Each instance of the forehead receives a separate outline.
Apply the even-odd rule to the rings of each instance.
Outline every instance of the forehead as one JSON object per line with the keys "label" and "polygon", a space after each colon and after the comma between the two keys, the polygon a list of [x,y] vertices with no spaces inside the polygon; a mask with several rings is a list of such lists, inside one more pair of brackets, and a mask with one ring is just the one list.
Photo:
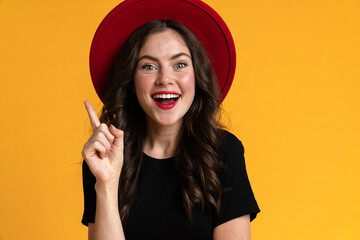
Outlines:
{"label": "forehead", "polygon": [[140,50],[140,55],[144,52],[155,52],[159,53],[159,51],[171,52],[176,51],[180,51],[188,53],[190,53],[189,49],[183,38],[177,31],[171,29],[167,29],[164,31],[150,34],[146,39],[141,49]]}

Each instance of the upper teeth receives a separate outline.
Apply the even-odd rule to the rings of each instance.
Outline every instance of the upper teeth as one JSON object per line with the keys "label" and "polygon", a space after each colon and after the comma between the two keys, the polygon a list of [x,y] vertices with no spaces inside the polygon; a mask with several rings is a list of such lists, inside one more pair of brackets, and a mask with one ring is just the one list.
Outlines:
{"label": "upper teeth", "polygon": [[152,96],[154,97],[152,98],[156,98],[156,99],[160,98],[165,99],[176,98],[180,97],[180,95],[174,94],[157,94]]}

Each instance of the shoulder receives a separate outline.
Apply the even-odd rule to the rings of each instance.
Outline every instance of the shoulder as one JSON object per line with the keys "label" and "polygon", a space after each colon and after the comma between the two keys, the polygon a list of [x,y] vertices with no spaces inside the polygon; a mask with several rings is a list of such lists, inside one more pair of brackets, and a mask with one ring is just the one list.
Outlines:
{"label": "shoulder", "polygon": [[226,160],[230,158],[231,159],[241,157],[241,159],[244,154],[244,148],[242,142],[233,134],[223,129],[220,145],[219,151],[219,155],[222,160],[226,162]]}
{"label": "shoulder", "polygon": [[242,143],[235,135],[230,132],[226,130],[222,130],[221,143],[222,147],[241,147],[243,150]]}
{"label": "shoulder", "polygon": [[258,212],[260,211],[254,196],[247,174],[244,153],[244,148],[242,142],[233,134],[227,131],[223,131],[219,153],[219,157],[225,166],[220,176],[220,181],[222,186],[225,191],[222,193],[221,202],[221,208],[220,215],[215,220],[215,226],[219,225],[232,219],[234,219],[244,215],[250,214],[250,220],[253,220]]}
{"label": "shoulder", "polygon": [[223,184],[228,185],[232,185],[233,181],[240,182],[244,180],[243,178],[247,178],[246,166],[245,162],[244,153],[244,148],[242,142],[233,134],[229,132],[224,130],[222,135],[219,152],[218,154],[219,158],[222,162],[224,167],[222,174],[221,173]]}

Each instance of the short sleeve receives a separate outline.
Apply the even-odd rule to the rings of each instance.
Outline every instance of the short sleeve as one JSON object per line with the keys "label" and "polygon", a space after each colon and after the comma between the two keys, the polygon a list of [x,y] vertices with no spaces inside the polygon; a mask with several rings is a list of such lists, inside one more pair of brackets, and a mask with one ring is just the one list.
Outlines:
{"label": "short sleeve", "polygon": [[94,186],[95,186],[96,179],[92,173],[91,172],[86,162],[84,160],[82,166],[83,179],[83,183],[84,203],[84,210],[82,219],[81,223],[87,226],[88,226],[88,223],[94,223],[95,219],[96,201],[96,194]]}
{"label": "short sleeve", "polygon": [[250,214],[250,220],[255,219],[260,210],[252,190],[248,177],[245,164],[244,153],[244,148],[240,140],[239,140],[232,134],[225,131],[224,135],[222,139],[220,152],[219,154],[225,165],[224,171],[220,178],[222,186],[226,192],[222,193],[220,214],[214,214],[214,227],[215,227],[223,223],[246,214]]}

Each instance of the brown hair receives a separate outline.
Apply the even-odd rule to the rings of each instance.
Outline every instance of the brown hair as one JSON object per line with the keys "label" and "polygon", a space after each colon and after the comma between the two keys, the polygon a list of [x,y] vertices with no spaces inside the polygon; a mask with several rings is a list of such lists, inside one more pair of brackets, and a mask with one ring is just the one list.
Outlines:
{"label": "brown hair", "polygon": [[179,22],[171,20],[156,20],[142,26],[132,33],[120,51],[114,63],[112,76],[109,80],[104,100],[104,106],[100,117],[100,121],[108,124],[112,124],[124,131],[124,162],[120,179],[119,197],[120,215],[123,221],[127,219],[132,201],[135,195],[143,159],[143,142],[146,133],[145,114],[139,104],[134,91],[133,78],[140,50],[149,35],[171,29],[176,31],[183,38],[191,53],[195,77],[195,98],[184,118],[179,144],[176,152],[175,163],[178,171],[183,178],[182,195],[184,205],[191,220],[194,207],[199,207],[203,210],[207,207],[212,207],[219,213],[221,195],[223,190],[218,176],[224,167],[217,155],[221,136],[221,128],[218,117],[220,102],[216,78],[207,55],[201,43],[191,31]]}

